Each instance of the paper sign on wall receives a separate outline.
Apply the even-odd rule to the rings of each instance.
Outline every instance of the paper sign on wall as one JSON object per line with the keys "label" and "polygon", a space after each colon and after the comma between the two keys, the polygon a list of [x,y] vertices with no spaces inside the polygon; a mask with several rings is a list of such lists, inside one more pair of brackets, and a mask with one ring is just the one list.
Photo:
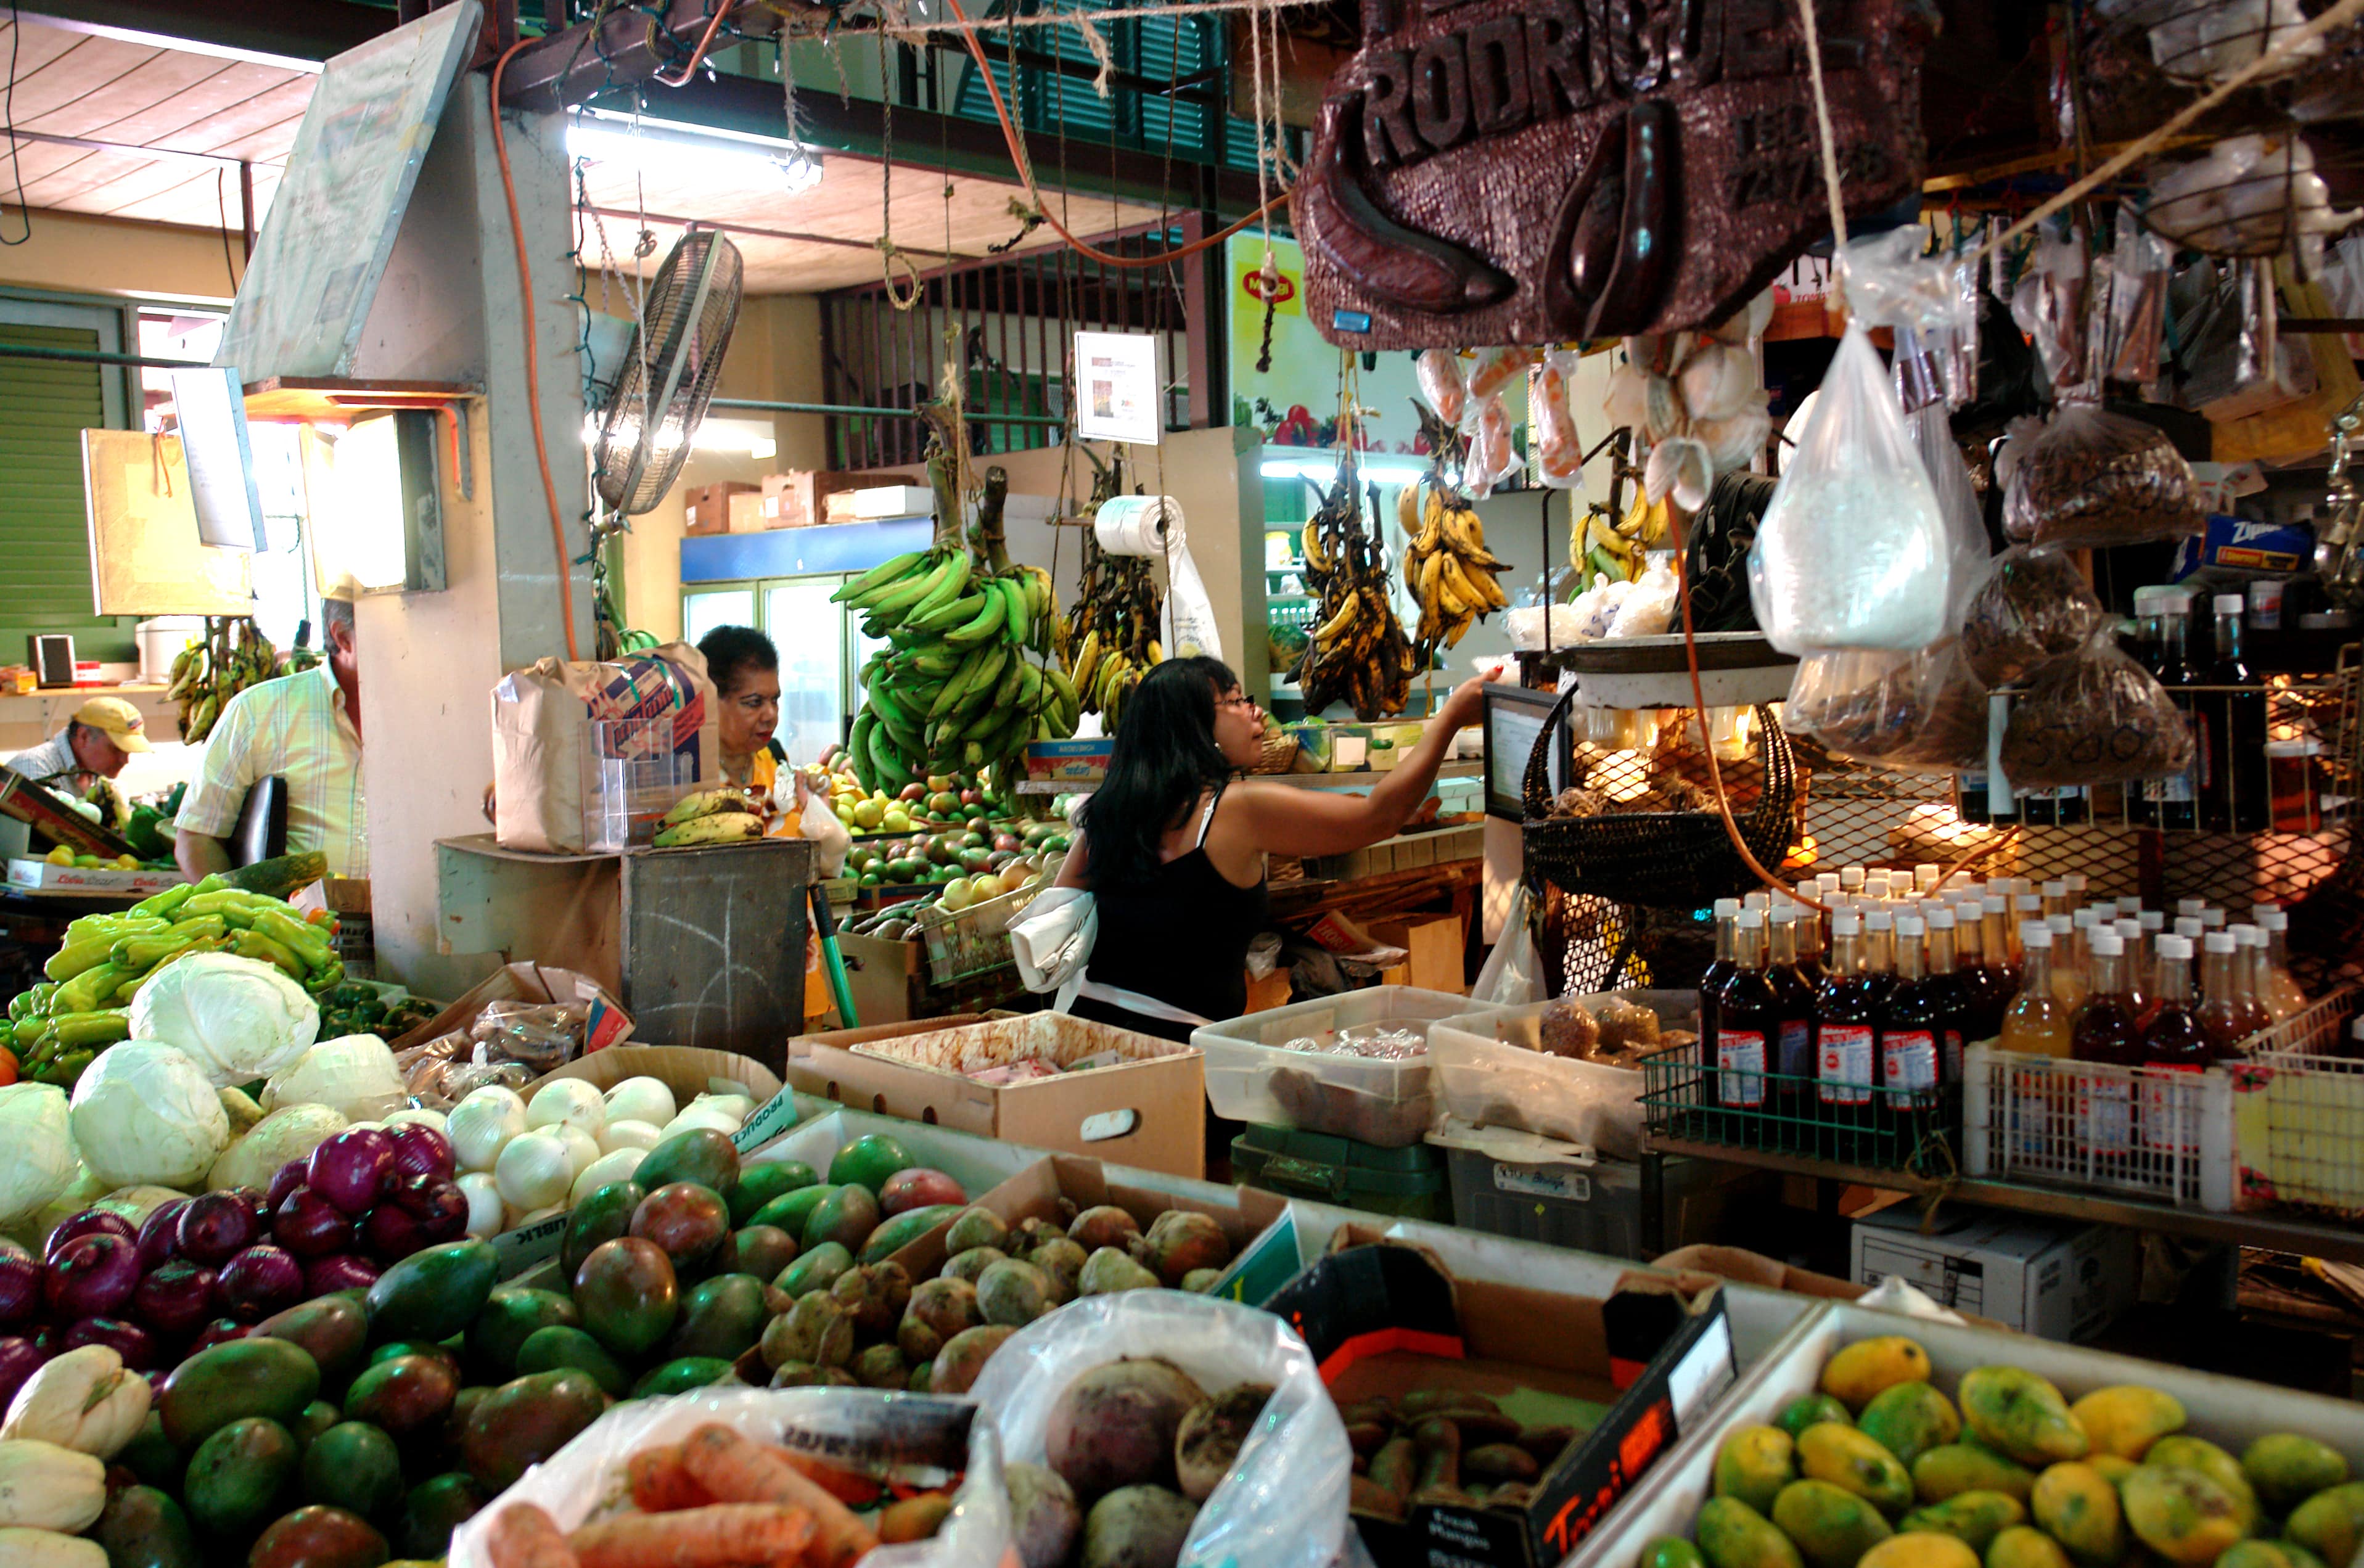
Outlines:
{"label": "paper sign on wall", "polygon": [[1149,335],[1079,332],[1075,335],[1075,361],[1077,387],[1077,434],[1083,439],[1150,445],[1161,444],[1163,432],[1157,338]]}

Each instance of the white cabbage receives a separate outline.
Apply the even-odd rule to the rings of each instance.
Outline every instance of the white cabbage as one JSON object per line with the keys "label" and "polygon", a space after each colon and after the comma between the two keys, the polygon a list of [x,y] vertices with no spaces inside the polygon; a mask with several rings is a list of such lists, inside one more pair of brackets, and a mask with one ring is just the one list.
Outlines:
{"label": "white cabbage", "polygon": [[278,1169],[289,1160],[307,1157],[318,1145],[350,1125],[344,1115],[322,1104],[289,1106],[268,1115],[222,1152],[214,1162],[205,1184],[211,1190],[242,1185],[266,1188]]}
{"label": "white cabbage", "polygon": [[213,1084],[190,1054],[162,1041],[135,1038],[108,1048],[79,1077],[70,1102],[73,1137],[91,1173],[117,1187],[143,1184],[190,1189],[203,1180],[229,1140],[229,1118]]}
{"label": "white cabbage", "polygon": [[271,965],[228,954],[205,952],[179,960],[151,977],[136,994],[129,1020],[133,1039],[166,1043],[187,1054],[217,1089],[266,1078],[294,1064],[317,1040],[318,1007],[304,989]]}
{"label": "white cabbage", "polygon": [[261,1102],[265,1112],[307,1104],[328,1106],[352,1121],[380,1118],[407,1105],[407,1089],[388,1046],[374,1034],[355,1034],[318,1042],[292,1064],[270,1078]]}
{"label": "white cabbage", "polygon": [[0,1225],[12,1227],[55,1201],[76,1178],[78,1161],[70,1124],[68,1097],[62,1088],[44,1084],[17,1084],[0,1088]]}

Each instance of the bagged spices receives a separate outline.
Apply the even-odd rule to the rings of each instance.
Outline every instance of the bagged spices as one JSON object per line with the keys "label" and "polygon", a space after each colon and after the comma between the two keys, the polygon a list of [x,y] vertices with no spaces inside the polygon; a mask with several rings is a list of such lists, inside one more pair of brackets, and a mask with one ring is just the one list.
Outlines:
{"label": "bagged spices", "polygon": [[2099,548],[2179,539],[2201,532],[2206,520],[2190,468],[2161,430],[2086,403],[2064,406],[2033,434],[2018,428],[1997,459],[2005,485],[2004,532],[2014,540],[2062,548]]}
{"label": "bagged spices", "polygon": [[1988,691],[1968,667],[1956,640],[1948,639],[1915,654],[1850,652],[1812,656],[1801,662],[1785,712],[1785,727],[1812,736],[1824,749],[1841,756],[1901,769],[1951,773],[1982,769],[1986,760]]}
{"label": "bagged spices", "polygon": [[2057,550],[2013,545],[1995,559],[1993,571],[1968,607],[1960,636],[1961,650],[1975,676],[1990,688],[2023,680],[2046,663],[2076,651],[2106,614],[2071,559]]}
{"label": "bagged spices", "polygon": [[2124,783],[2180,773],[2192,764],[2193,744],[2190,727],[2159,683],[2145,669],[2119,651],[2106,629],[2096,632],[2075,654],[2045,666],[2013,708],[2001,748],[2003,771],[2015,788],[2058,787]]}

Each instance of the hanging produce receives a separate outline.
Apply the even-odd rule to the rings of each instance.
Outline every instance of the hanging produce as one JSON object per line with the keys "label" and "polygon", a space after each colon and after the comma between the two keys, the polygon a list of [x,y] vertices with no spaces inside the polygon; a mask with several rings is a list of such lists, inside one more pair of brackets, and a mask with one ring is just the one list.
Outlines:
{"label": "hanging produce", "polygon": [[853,725],[848,751],[865,786],[895,792],[929,776],[1010,763],[1031,740],[1071,736],[1079,710],[1076,688],[1048,657],[1057,602],[1047,571],[1009,562],[1001,526],[1008,475],[998,467],[986,471],[975,527],[964,538],[958,464],[966,443],[947,428],[953,417],[942,406],[930,406],[935,438],[928,462],[936,499],[936,532],[930,550],[901,555],[845,584],[831,598],[864,612],[864,633],[892,644],[864,665],[860,674],[866,700]]}
{"label": "hanging produce", "polygon": [[1306,580],[1318,595],[1320,620],[1290,677],[1299,684],[1307,713],[1317,713],[1334,701],[1345,700],[1358,717],[1366,721],[1402,712],[1408,700],[1411,673],[1426,664],[1403,631],[1390,601],[1388,564],[1385,549],[1364,528],[1355,487],[1358,469],[1350,448],[1342,453],[1336,479],[1301,535]]}
{"label": "hanging produce", "polygon": [[178,730],[184,740],[193,744],[204,740],[230,698],[247,687],[273,678],[277,673],[277,653],[269,638],[262,634],[251,617],[207,617],[204,637],[192,639],[173,662],[167,698],[179,703]]}
{"label": "hanging produce", "polygon": [[[1508,603],[1497,579],[1505,564],[1487,550],[1482,524],[1466,492],[1447,477],[1448,465],[1466,466],[1469,439],[1454,432],[1426,407],[1414,403],[1431,453],[1431,470],[1423,479],[1405,486],[1399,495],[1398,518],[1410,539],[1403,562],[1403,579],[1420,605],[1417,659],[1424,668],[1437,649],[1457,646],[1473,622]],[[1307,560],[1312,561],[1313,524],[1307,526]]]}
{"label": "hanging produce", "polygon": [[[1105,733],[1113,735],[1124,698],[1149,667],[1162,662],[1165,655],[1156,635],[1162,624],[1163,601],[1149,557],[1117,555],[1100,549],[1096,528],[1085,529],[1080,595],[1064,631],[1068,669],[1083,711],[1101,713]],[[1097,472],[1087,512],[1096,518],[1102,505],[1121,493],[1121,462],[1104,463],[1086,447]]]}

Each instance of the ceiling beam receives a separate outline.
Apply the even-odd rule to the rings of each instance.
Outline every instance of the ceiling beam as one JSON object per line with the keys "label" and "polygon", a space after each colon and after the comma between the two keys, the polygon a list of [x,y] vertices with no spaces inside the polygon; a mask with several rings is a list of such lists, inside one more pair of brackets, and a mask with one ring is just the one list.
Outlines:
{"label": "ceiling beam", "polygon": [[206,0],[21,0],[18,10],[64,29],[179,50],[315,73],[328,59],[394,28],[396,13],[342,0],[239,0],[232,6]]}

